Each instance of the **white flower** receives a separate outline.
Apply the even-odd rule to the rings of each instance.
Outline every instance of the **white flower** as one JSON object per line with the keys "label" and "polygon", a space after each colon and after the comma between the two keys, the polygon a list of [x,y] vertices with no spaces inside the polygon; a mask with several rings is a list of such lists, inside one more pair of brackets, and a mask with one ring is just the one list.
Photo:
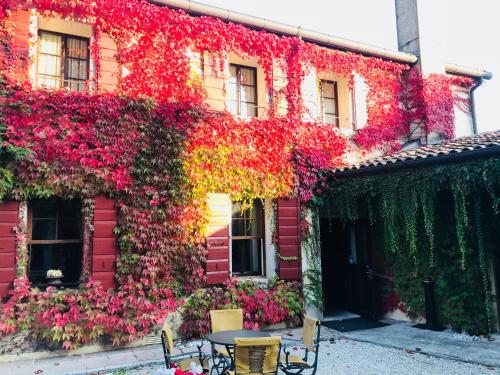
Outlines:
{"label": "white flower", "polygon": [[63,276],[62,271],[57,269],[55,270],[51,269],[47,271],[46,276],[48,278],[62,278]]}

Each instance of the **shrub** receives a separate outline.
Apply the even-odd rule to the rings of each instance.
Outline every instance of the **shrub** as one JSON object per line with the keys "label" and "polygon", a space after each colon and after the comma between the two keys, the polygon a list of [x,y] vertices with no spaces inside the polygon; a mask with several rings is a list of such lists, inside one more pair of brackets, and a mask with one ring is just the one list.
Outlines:
{"label": "shrub", "polygon": [[218,287],[200,289],[194,293],[187,299],[182,308],[183,323],[179,329],[179,333],[183,339],[206,336],[210,330],[210,319],[209,314],[210,310],[219,309],[242,308],[244,315],[244,329],[258,329],[262,326],[284,322],[294,326],[300,323],[303,310],[303,303],[300,291],[300,284],[296,282],[286,282],[274,279],[266,285],[260,285],[250,280],[243,281],[233,278],[225,283],[222,288]]}

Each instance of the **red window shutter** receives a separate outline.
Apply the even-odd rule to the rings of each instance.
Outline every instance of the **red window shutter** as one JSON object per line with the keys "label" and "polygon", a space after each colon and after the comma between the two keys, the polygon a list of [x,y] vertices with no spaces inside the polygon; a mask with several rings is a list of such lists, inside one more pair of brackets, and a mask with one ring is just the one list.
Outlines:
{"label": "red window shutter", "polygon": [[292,199],[277,199],[277,220],[278,242],[278,250],[281,257],[295,257],[298,259],[292,260],[285,260],[279,259],[279,278],[283,280],[301,280],[301,255],[300,232],[300,203],[297,197]]}
{"label": "red window shutter", "polygon": [[94,215],[93,224],[94,228],[92,248],[92,276],[94,280],[99,281],[106,288],[115,288],[115,263],[118,252],[116,238],[113,231],[117,224],[117,214],[115,206],[115,201],[103,195],[98,195],[95,200]]}
{"label": "red window shutter", "polygon": [[209,194],[208,200],[208,204],[210,212],[207,235],[207,248],[208,250],[206,267],[208,284],[221,284],[229,278],[229,266],[230,256],[229,252],[230,246],[231,201],[227,195],[221,194]]}
{"label": "red window shutter", "polygon": [[14,229],[17,226],[19,218],[19,202],[12,201],[8,202],[1,202],[0,205],[0,299],[7,295],[12,283],[15,278],[16,248],[16,235]]}

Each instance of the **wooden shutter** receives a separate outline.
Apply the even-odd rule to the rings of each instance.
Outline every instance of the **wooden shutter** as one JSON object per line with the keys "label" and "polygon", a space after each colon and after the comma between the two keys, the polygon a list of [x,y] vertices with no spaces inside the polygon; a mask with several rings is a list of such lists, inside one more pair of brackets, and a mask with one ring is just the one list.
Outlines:
{"label": "wooden shutter", "polygon": [[355,73],[354,78],[354,83],[351,89],[351,109],[352,113],[353,129],[355,130],[364,128],[367,124],[368,117],[367,98],[368,91],[369,89],[364,79],[359,75]]}
{"label": "wooden shutter", "polygon": [[[280,255],[279,264],[279,278],[283,280],[301,280],[301,255],[300,232],[300,203],[297,197],[292,199],[278,199],[277,204],[277,220],[278,242],[278,250]],[[292,260],[282,260],[281,257],[295,257],[298,259]]]}
{"label": "wooden shutter", "polygon": [[0,299],[7,295],[15,276],[16,250],[16,235],[14,229],[17,226],[19,218],[19,202],[12,201],[8,202],[1,202],[0,205]]}
{"label": "wooden shutter", "polygon": [[208,250],[206,267],[208,284],[218,284],[224,282],[229,278],[230,244],[231,205],[231,202],[228,196],[224,194],[209,194],[208,199],[208,204],[210,212],[210,216],[207,234],[207,248]]}
{"label": "wooden shutter", "polygon": [[115,201],[103,195],[98,195],[95,200],[94,217],[93,225],[94,227],[92,253],[92,276],[95,281],[100,281],[105,288],[115,288],[115,263],[118,252],[116,240],[113,231],[117,224],[117,215],[115,205]]}

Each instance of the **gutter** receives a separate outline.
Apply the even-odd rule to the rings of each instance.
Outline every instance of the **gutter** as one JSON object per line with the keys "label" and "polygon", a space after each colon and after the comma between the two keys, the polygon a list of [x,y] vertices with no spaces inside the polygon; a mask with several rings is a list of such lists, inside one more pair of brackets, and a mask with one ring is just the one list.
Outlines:
{"label": "gutter", "polygon": [[388,172],[392,173],[404,169],[416,167],[424,167],[442,163],[453,162],[458,162],[468,160],[472,158],[478,158],[494,156],[500,153],[500,146],[494,146],[468,151],[464,151],[450,154],[434,156],[418,159],[409,160],[401,162],[374,166],[369,166],[364,168],[347,170],[345,171],[333,172],[333,176],[338,178],[367,175],[374,175]]}
{"label": "gutter", "polygon": [[445,72],[449,74],[471,77],[476,81],[471,88],[469,93],[471,104],[471,113],[473,128],[473,133],[477,135],[478,131],[476,113],[476,109],[474,97],[474,92],[483,82],[483,80],[489,80],[493,78],[493,74],[488,71],[465,67],[453,64],[445,64]]}
{"label": "gutter", "polygon": [[167,6],[171,8],[181,9],[193,15],[204,15],[218,18],[227,22],[231,22],[245,25],[259,30],[263,29],[277,34],[291,36],[300,37],[304,40],[329,47],[355,52],[362,54],[381,58],[407,64],[414,64],[418,61],[418,57],[412,54],[390,50],[342,38],[336,37],[330,34],[322,33],[287,24],[249,15],[242,13],[208,5],[189,0],[148,0],[152,3]]}
{"label": "gutter", "polygon": [[460,66],[455,64],[451,64],[447,63],[445,66],[445,72],[449,74],[453,74],[462,76],[466,76],[477,79],[483,79],[488,80],[492,79],[493,75],[492,73],[484,70],[477,69],[466,67]]}

